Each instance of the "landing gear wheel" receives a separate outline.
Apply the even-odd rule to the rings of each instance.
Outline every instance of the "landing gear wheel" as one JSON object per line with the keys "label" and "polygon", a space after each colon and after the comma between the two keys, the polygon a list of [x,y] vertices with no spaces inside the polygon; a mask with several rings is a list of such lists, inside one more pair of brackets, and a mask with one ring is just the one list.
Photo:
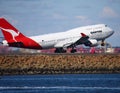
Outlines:
{"label": "landing gear wheel", "polygon": [[67,51],[62,48],[56,48],[55,53],[67,53],[65,52]]}
{"label": "landing gear wheel", "polygon": [[63,48],[62,53],[66,53],[66,49],[65,51]]}
{"label": "landing gear wheel", "polygon": [[101,43],[101,46],[105,46],[105,43]]}
{"label": "landing gear wheel", "polygon": [[103,39],[101,42],[101,46],[105,46],[105,43]]}
{"label": "landing gear wheel", "polygon": [[72,49],[71,52],[72,53],[74,53],[78,51],[76,49]]}

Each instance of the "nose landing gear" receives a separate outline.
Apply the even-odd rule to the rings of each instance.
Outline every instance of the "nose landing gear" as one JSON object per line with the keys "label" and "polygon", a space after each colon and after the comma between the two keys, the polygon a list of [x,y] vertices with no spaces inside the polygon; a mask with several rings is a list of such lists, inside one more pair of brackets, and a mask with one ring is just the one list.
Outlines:
{"label": "nose landing gear", "polygon": [[101,46],[105,46],[105,43],[103,39],[101,42]]}

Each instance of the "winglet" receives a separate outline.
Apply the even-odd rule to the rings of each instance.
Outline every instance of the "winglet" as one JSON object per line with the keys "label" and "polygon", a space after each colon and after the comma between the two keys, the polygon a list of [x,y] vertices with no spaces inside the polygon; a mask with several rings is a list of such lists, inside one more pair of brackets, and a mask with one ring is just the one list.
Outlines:
{"label": "winglet", "polygon": [[83,37],[85,37],[88,36],[83,33],[81,33],[82,38]]}

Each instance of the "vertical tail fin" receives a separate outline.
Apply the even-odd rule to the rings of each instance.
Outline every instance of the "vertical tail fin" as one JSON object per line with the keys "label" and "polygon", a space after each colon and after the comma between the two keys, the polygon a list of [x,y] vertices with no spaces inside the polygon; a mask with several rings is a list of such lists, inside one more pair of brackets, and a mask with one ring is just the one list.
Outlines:
{"label": "vertical tail fin", "polygon": [[21,33],[14,27],[8,22],[3,18],[0,18],[0,28],[4,36],[5,40],[3,41],[3,45],[6,45],[14,47],[28,48],[33,49],[41,49],[42,47],[38,44],[40,43],[38,43],[34,40],[33,40],[30,38],[25,36]]}
{"label": "vertical tail fin", "polygon": [[12,41],[17,42],[16,39],[16,38],[25,36],[21,33],[14,27],[6,20],[4,18],[0,18],[0,28],[4,36],[5,40],[9,41],[10,40],[14,40]]}

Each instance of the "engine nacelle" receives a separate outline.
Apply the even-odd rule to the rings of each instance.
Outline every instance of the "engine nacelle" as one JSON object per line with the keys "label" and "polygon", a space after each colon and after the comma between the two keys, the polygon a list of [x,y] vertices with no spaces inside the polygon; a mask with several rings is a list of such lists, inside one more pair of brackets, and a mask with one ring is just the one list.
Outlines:
{"label": "engine nacelle", "polygon": [[90,40],[91,44],[91,47],[96,46],[98,45],[98,41],[94,39],[92,39]]}
{"label": "engine nacelle", "polygon": [[89,39],[88,42],[85,43],[86,47],[87,46],[93,47],[98,45],[98,41],[94,39]]}
{"label": "engine nacelle", "polygon": [[9,46],[8,42],[5,40],[3,40],[2,43],[4,46]]}

